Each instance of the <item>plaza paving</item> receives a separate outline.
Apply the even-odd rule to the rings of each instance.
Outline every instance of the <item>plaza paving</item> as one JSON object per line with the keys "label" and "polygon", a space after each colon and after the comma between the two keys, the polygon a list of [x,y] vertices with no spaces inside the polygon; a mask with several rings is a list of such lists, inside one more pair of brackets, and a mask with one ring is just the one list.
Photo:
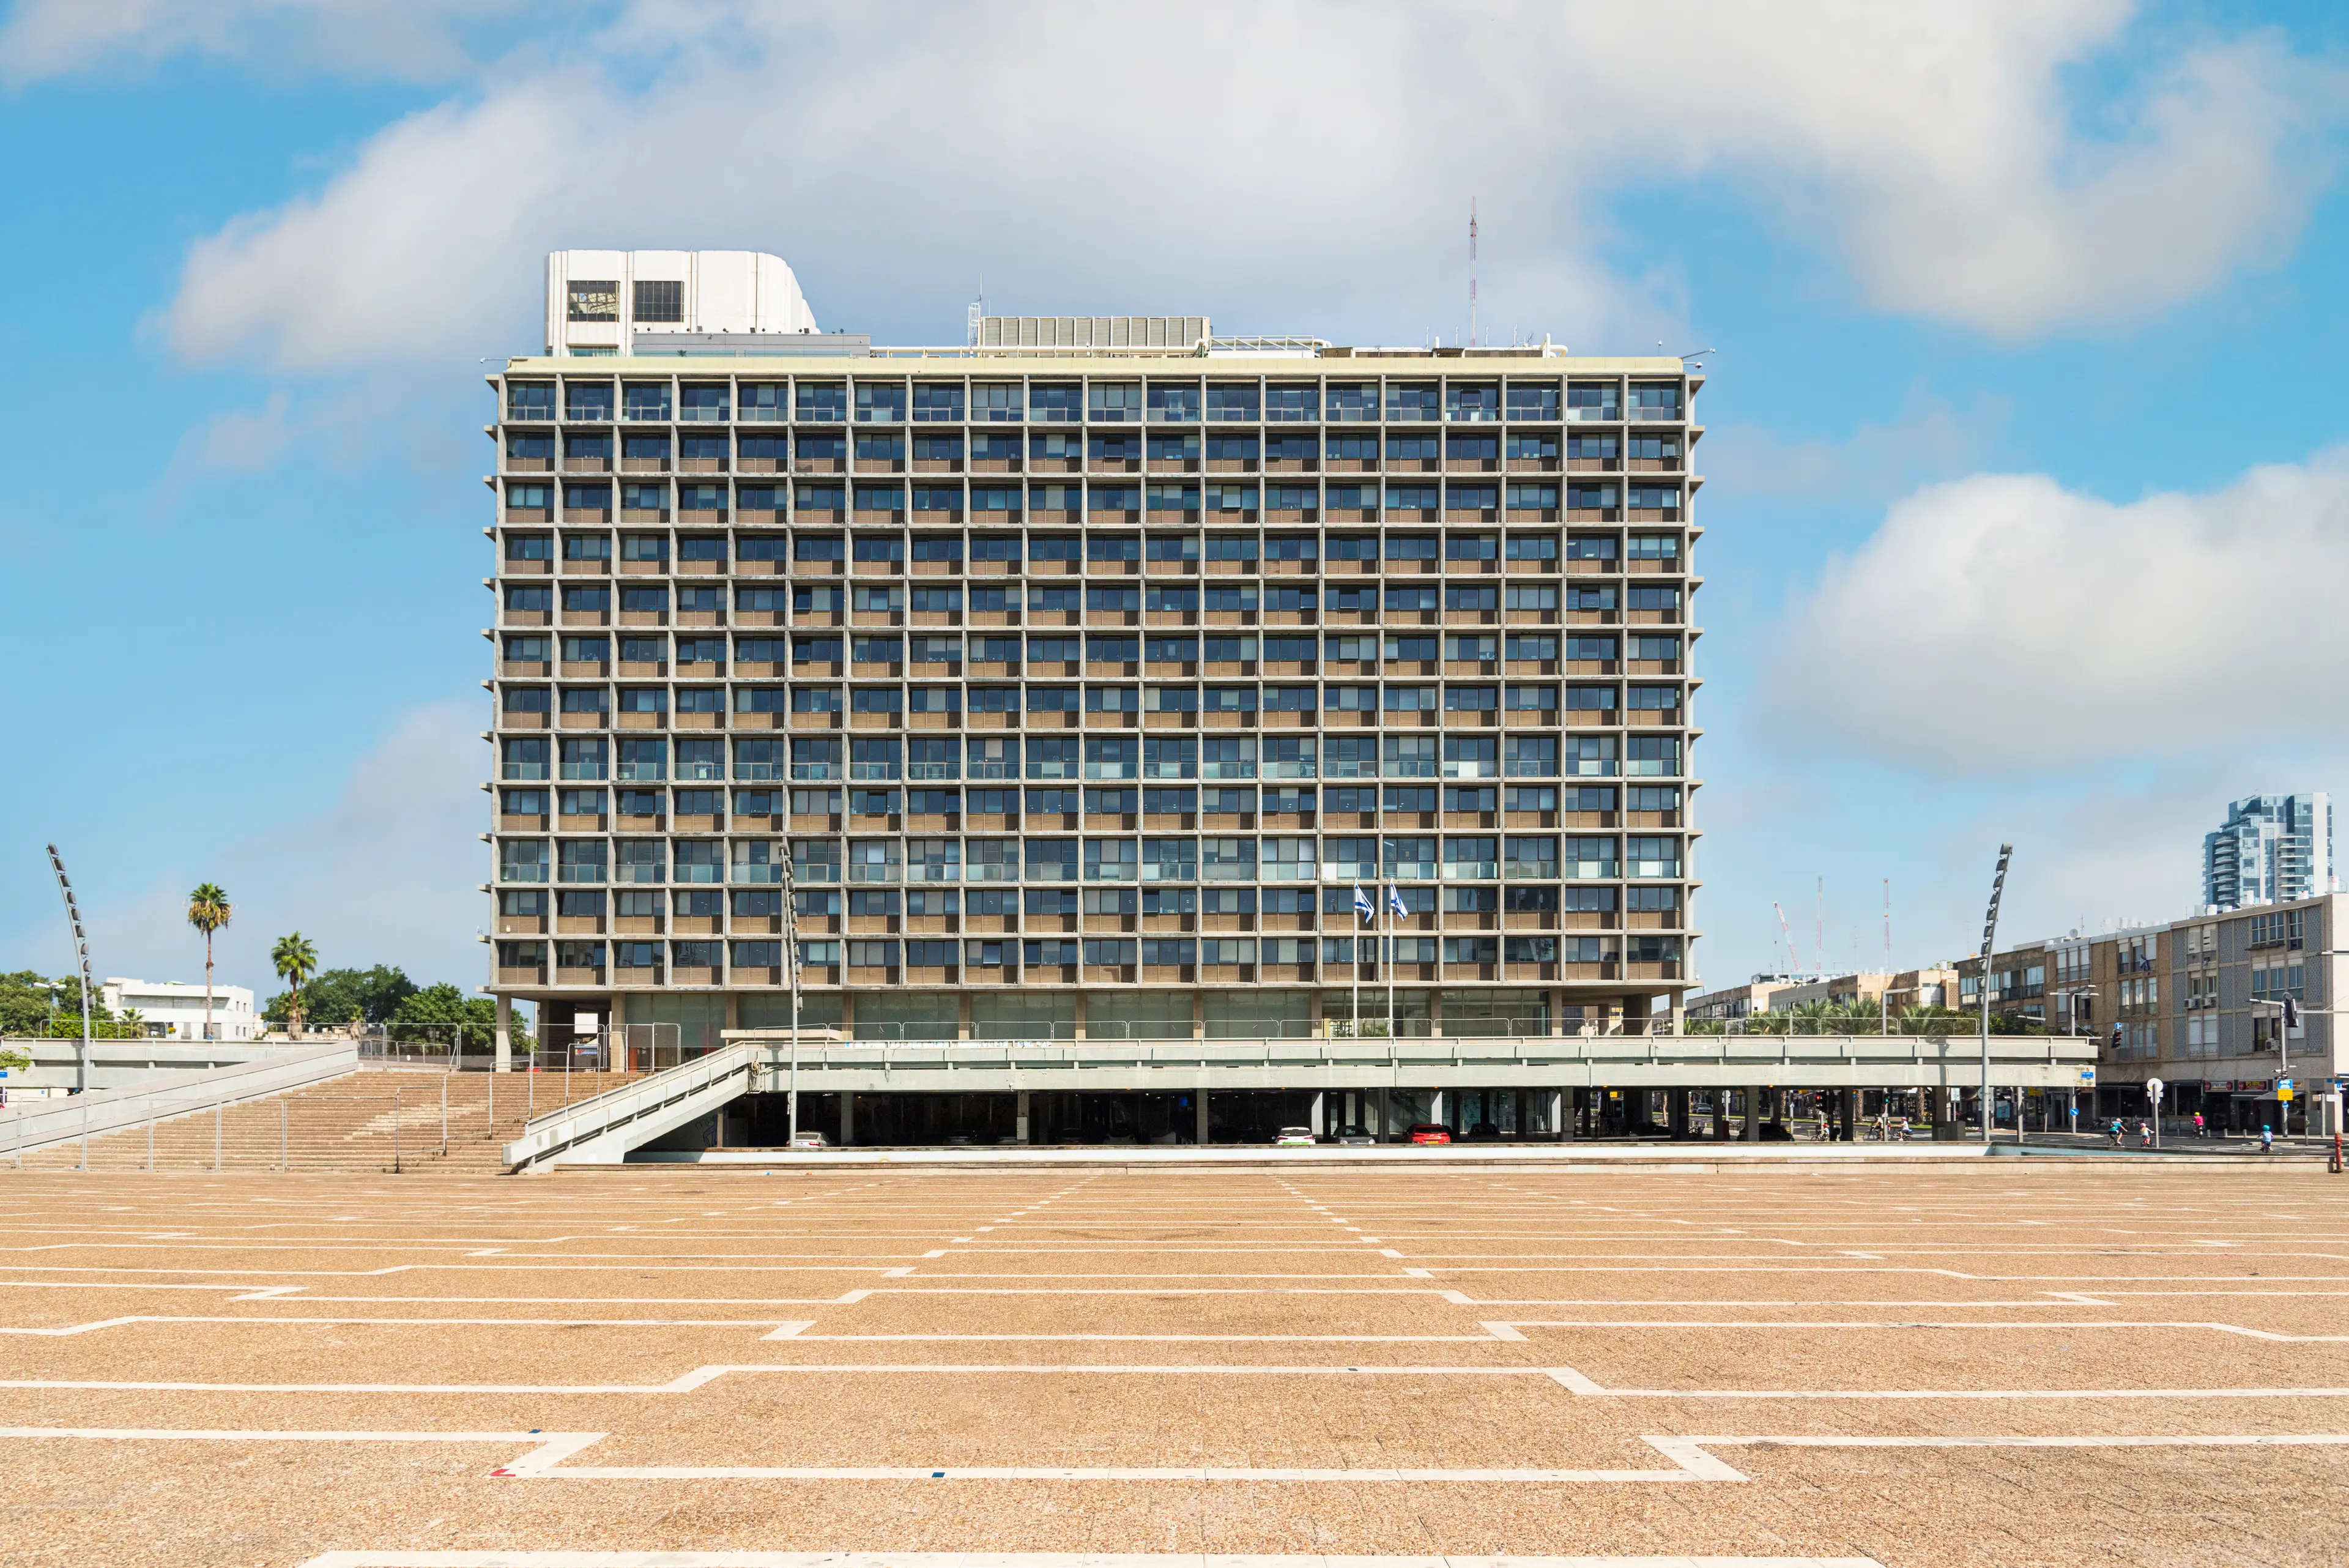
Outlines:
{"label": "plaza paving", "polygon": [[1889,1564],[2339,1563],[2349,1555],[2349,1182],[2312,1163],[2263,1170],[2002,1165],[1698,1174],[1414,1169],[1233,1171],[616,1171],[527,1179],[32,1173],[0,1181],[0,1556],[14,1564],[796,1563],[794,1553],[1061,1553],[1837,1560]]}

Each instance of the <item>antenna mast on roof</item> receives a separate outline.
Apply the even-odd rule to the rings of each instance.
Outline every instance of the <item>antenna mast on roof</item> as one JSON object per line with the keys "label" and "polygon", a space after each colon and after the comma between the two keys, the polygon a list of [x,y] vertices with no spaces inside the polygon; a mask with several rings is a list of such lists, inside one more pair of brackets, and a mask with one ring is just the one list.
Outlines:
{"label": "antenna mast on roof", "polygon": [[1478,230],[1475,199],[1472,195],[1471,221],[1469,226],[1469,245],[1471,266],[1470,293],[1469,298],[1470,313],[1468,346],[1472,348],[1477,346],[1477,239]]}

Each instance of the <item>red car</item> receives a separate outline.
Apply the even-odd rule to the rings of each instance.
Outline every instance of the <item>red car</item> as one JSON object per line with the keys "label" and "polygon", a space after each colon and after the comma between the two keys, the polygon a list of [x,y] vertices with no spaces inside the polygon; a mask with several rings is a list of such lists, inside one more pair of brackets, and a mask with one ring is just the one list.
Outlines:
{"label": "red car", "polygon": [[1443,1124],[1415,1124],[1410,1127],[1407,1136],[1408,1142],[1414,1146],[1449,1146],[1453,1141],[1450,1129]]}

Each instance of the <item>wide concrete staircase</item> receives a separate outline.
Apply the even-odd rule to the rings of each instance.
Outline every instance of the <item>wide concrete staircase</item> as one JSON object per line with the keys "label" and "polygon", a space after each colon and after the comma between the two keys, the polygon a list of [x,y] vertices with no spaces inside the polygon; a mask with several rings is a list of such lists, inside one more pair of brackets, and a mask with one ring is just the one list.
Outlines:
{"label": "wide concrete staircase", "polygon": [[[365,1069],[323,1085],[224,1107],[218,1116],[218,1168],[227,1170],[347,1171],[492,1175],[503,1172],[502,1147],[521,1136],[527,1119],[629,1083],[630,1075],[615,1073],[485,1074]],[[153,1126],[151,1168],[162,1173],[215,1169],[215,1116],[207,1110]],[[139,1171],[150,1168],[150,1133],[144,1126],[89,1139],[86,1168],[98,1171]],[[83,1145],[77,1141],[24,1154],[23,1169],[55,1171],[84,1168]]]}

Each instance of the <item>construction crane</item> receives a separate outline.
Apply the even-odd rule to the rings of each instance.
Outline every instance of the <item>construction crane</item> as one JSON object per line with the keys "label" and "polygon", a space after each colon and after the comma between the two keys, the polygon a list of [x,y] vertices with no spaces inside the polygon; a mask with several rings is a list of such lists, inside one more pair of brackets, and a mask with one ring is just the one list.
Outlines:
{"label": "construction crane", "polygon": [[1774,900],[1774,908],[1785,939],[1790,961],[1790,973],[1800,973],[1802,968],[1789,923],[1781,904]]}

